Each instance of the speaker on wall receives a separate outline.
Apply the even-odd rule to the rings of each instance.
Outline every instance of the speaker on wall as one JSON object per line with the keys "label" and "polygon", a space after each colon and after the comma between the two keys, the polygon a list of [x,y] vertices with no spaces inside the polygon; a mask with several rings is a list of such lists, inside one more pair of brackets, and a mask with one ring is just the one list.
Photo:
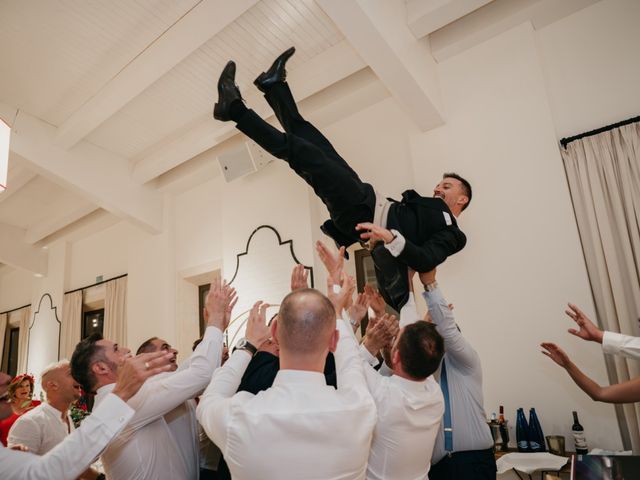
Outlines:
{"label": "speaker on wall", "polygon": [[221,171],[226,181],[230,182],[245,175],[256,172],[261,169],[274,159],[274,158],[253,141],[245,141],[238,147],[225,152],[217,156]]}

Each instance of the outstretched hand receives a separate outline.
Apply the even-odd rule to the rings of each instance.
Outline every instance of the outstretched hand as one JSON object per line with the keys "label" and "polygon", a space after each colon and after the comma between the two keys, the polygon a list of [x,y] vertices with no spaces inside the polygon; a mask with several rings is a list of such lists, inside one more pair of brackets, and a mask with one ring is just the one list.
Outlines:
{"label": "outstretched hand", "polygon": [[157,374],[170,371],[173,367],[171,362],[173,355],[171,352],[161,351],[145,353],[132,357],[128,357],[123,360],[118,367],[116,384],[113,390],[113,394],[119,396],[123,401],[127,401],[136,394],[146,379]]}
{"label": "outstretched hand", "polygon": [[302,289],[308,288],[308,271],[302,264],[298,264],[293,267],[291,278],[291,292]]}
{"label": "outstretched hand", "polygon": [[564,312],[573,319],[579,327],[579,330],[571,328],[567,330],[569,333],[588,341],[592,341],[602,343],[603,339],[603,333],[579,308],[574,304],[568,303],[569,309]]}
{"label": "outstretched hand", "polygon": [[380,241],[385,243],[389,243],[393,241],[395,237],[393,233],[389,230],[373,223],[368,222],[356,224],[356,230],[361,231],[360,238],[363,240],[368,241],[371,246]]}
{"label": "outstretched hand", "polygon": [[[334,306],[337,315],[340,316],[343,310],[347,308],[352,300],[352,296],[355,289],[355,279],[352,277],[343,273],[340,282],[336,284],[330,277],[327,280],[327,295]],[[337,285],[340,289],[333,289]]]}
{"label": "outstretched hand", "polygon": [[368,297],[369,301],[369,305],[374,313],[375,317],[381,317],[384,315],[386,308],[386,304],[382,296],[377,289],[375,289],[371,284],[366,284],[364,288],[364,294]]}
{"label": "outstretched hand", "polygon": [[256,348],[262,345],[270,336],[270,329],[266,322],[266,310],[270,305],[261,301],[257,301],[252,307],[246,327],[245,336],[248,342],[255,346]]}
{"label": "outstretched hand", "polygon": [[369,298],[365,293],[361,293],[357,295],[356,301],[348,308],[348,313],[355,331],[359,327],[367,312],[369,304]]}
{"label": "outstretched hand", "polygon": [[341,276],[344,268],[344,261],[345,247],[340,247],[339,252],[335,253],[331,250],[321,241],[316,241],[316,250],[321,260],[334,284],[339,284],[341,280]]}
{"label": "outstretched hand", "polygon": [[559,347],[555,343],[546,342],[539,345],[545,350],[542,353],[552,359],[556,363],[562,367],[566,369],[570,365],[571,361],[567,354]]}
{"label": "outstretched hand", "polygon": [[226,283],[226,279],[223,283],[220,278],[216,278],[211,284],[210,289],[205,301],[205,306],[207,313],[207,325],[216,327],[223,331],[226,329],[230,321],[232,310],[237,301],[236,290]]}

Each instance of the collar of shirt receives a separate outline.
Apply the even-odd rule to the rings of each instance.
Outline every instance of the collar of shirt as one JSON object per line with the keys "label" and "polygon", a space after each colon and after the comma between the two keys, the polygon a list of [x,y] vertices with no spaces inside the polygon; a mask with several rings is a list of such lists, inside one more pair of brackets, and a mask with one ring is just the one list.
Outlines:
{"label": "collar of shirt", "polygon": [[42,409],[59,420],[59,421],[64,423],[62,420],[62,415],[66,415],[66,416],[69,420],[70,416],[68,410],[66,412],[62,412],[48,403],[49,402],[43,402],[42,407]]}
{"label": "collar of shirt", "polygon": [[97,389],[95,399],[96,403],[98,402],[107,395],[113,391],[115,387],[115,383],[105,385]]}
{"label": "collar of shirt", "polygon": [[273,386],[282,385],[298,384],[309,385],[315,385],[326,386],[326,380],[324,374],[320,372],[301,370],[292,370],[289,369],[285,370],[279,370],[273,383]]}
{"label": "collar of shirt", "polygon": [[394,374],[390,377],[390,381],[395,384],[401,387],[404,391],[413,392],[423,392],[428,389],[428,383],[427,385],[428,378],[424,380],[420,381],[410,380]]}

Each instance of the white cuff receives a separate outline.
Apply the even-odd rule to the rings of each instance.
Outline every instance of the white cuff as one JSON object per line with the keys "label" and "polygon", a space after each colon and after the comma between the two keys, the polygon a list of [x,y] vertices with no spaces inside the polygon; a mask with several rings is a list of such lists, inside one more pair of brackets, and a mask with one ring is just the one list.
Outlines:
{"label": "white cuff", "polygon": [[623,349],[625,345],[625,340],[629,337],[619,333],[608,331],[604,331],[603,334],[602,348],[604,353],[611,354],[618,354]]}
{"label": "white cuff", "polygon": [[394,229],[390,230],[394,235],[396,237],[390,242],[384,244],[385,248],[390,251],[390,252],[394,257],[398,257],[402,252],[405,246],[406,242],[405,238],[401,233]]}

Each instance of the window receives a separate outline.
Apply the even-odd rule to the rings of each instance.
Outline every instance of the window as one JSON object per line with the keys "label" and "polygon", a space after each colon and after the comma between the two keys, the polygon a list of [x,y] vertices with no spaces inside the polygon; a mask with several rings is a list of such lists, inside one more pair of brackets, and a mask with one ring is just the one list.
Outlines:
{"label": "window", "polygon": [[98,333],[103,334],[104,322],[104,307],[103,309],[95,310],[84,312],[83,317],[81,337],[83,339],[94,333]]}
{"label": "window", "polygon": [[206,298],[209,292],[210,288],[210,283],[202,285],[198,286],[199,296],[199,303],[198,301],[199,309],[199,319],[200,333],[200,337],[202,337],[206,328],[204,317],[204,310]]}
{"label": "window", "polygon": [[3,370],[12,377],[17,376],[19,342],[19,327],[15,327],[11,328],[8,328],[5,337],[4,353],[3,366]]}

